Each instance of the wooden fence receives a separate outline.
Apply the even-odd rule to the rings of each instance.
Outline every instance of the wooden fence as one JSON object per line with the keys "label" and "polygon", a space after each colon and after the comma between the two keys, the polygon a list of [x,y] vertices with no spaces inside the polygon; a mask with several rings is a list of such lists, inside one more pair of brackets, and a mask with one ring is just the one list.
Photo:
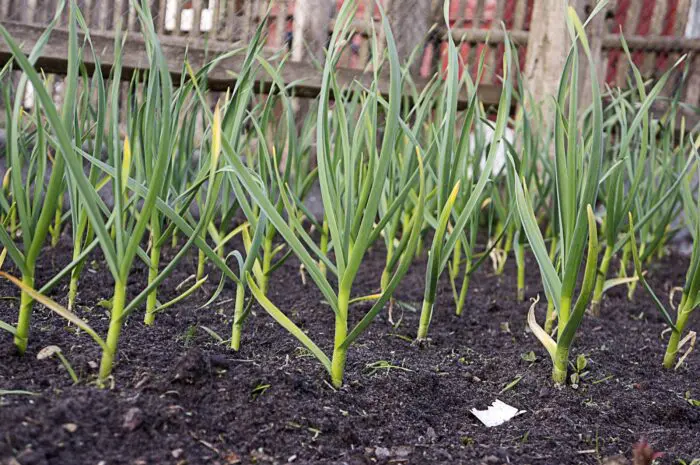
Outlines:
{"label": "wooden fence", "polygon": [[[700,50],[700,39],[684,37],[693,0],[620,0],[611,2],[605,12],[604,31],[598,41],[602,50],[602,76],[607,84],[624,86],[630,72],[620,46],[620,31],[624,34],[635,61],[647,77],[656,77],[683,53],[691,53],[696,77],[700,75],[700,60],[694,57]],[[186,53],[193,66],[202,65],[207,58],[247,41],[270,5],[268,0],[150,0],[151,10],[174,76],[179,73]],[[504,23],[514,41],[520,46],[519,55],[521,65],[525,63],[534,0],[452,0],[450,12],[451,32],[455,40],[462,43],[460,50],[467,71],[475,74],[478,55],[485,50],[486,71],[482,83],[482,97],[486,103],[497,103],[499,94],[498,85],[504,36],[499,24]],[[130,0],[77,0],[90,28],[92,39],[108,69],[113,45],[114,30],[119,27],[129,32],[124,58],[124,79],[129,79],[132,73],[149,67],[142,41],[139,36],[139,21]],[[30,49],[54,13],[58,0],[0,0],[0,20],[26,51]],[[369,55],[368,37],[379,14],[372,0],[359,0],[360,5],[354,24],[355,36],[340,64],[342,81],[368,78],[366,71]],[[291,47],[293,41],[301,39],[293,36],[294,0],[278,0],[273,3],[267,27],[267,51],[271,53]],[[436,27],[428,38],[422,54],[420,71],[424,78],[444,66],[445,27]],[[299,96],[314,97],[320,82],[318,70],[310,64],[288,63],[284,76],[287,81],[302,80],[296,91]],[[58,28],[38,64],[46,72],[60,74],[65,68],[67,34]],[[240,64],[235,58],[223,63],[208,80],[214,90],[223,90],[233,83],[232,73]],[[690,84],[684,100],[693,105],[700,104],[700,86]],[[444,24],[440,0],[434,0],[433,19],[438,26]],[[0,65],[10,58],[5,42],[0,44]],[[403,0],[381,0],[386,5]],[[591,7],[583,4],[582,15]],[[91,59],[86,53],[85,61],[90,66]],[[328,0],[340,5],[343,0]],[[333,25],[332,19],[327,22],[330,30]]]}

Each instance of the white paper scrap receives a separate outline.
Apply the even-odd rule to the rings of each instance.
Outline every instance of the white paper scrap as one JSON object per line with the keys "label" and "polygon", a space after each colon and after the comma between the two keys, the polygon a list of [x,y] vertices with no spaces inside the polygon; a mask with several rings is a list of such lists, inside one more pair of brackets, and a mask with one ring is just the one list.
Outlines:
{"label": "white paper scrap", "polygon": [[476,416],[486,427],[494,427],[502,424],[516,416],[526,412],[523,410],[519,410],[497,399],[492,404],[492,405],[485,410],[477,410],[475,407],[470,410],[472,414]]}

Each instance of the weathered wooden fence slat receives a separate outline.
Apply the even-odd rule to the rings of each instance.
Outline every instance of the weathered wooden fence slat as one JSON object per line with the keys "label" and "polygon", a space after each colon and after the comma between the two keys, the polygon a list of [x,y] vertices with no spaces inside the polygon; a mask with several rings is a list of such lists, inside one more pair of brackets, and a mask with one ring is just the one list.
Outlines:
{"label": "weathered wooden fence slat", "polygon": [[[181,81],[182,65],[186,57],[194,69],[200,68],[215,54],[227,51],[210,43],[209,48],[192,46],[182,39],[170,38],[161,42],[162,51],[168,60],[170,72],[175,82]],[[303,63],[287,62],[282,69],[282,76],[285,82],[297,82],[292,91],[297,97],[312,98],[317,96],[321,86],[321,77],[315,66]],[[140,34],[131,34],[123,46],[122,73],[123,80],[129,81],[135,73],[147,72],[150,67],[144,41]],[[67,68],[67,58],[64,51],[68,41],[68,34],[65,30],[59,29],[54,31],[52,36],[36,66],[48,73],[60,74]],[[208,79],[208,87],[214,91],[224,91],[233,87],[236,81],[235,76],[240,71],[244,57],[240,54],[224,60],[210,72]],[[109,73],[114,54],[114,33],[91,33],[91,41],[100,54],[104,74]],[[5,26],[27,53],[33,46],[42,26],[29,26],[19,23],[6,23]],[[356,81],[368,87],[373,78],[373,73],[360,70],[343,68],[338,70],[338,83],[341,88],[349,86]],[[486,104],[494,104],[498,102],[500,92],[497,86],[480,86],[480,96]],[[256,78],[256,87],[266,93],[272,86],[272,81],[261,71]],[[0,43],[0,67],[11,59],[11,54],[6,44]],[[89,51],[85,49],[82,60],[88,72],[93,72],[95,64]],[[388,96],[389,83],[387,78],[382,78],[379,83],[379,91]],[[420,91],[429,81],[424,78],[416,78],[416,86]],[[465,106],[468,100],[466,93],[460,97],[460,105]]]}

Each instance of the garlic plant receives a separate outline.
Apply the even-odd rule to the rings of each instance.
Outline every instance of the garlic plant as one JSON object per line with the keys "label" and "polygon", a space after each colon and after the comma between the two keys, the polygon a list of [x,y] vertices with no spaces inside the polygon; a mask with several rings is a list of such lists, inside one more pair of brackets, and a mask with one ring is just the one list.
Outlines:
{"label": "garlic plant", "polygon": [[[594,65],[590,66],[592,91],[592,117],[588,128],[579,127],[577,110],[578,98],[578,49],[576,45],[579,41],[587,57],[591,60],[590,50],[582,25],[573,9],[569,8],[568,23],[574,43],[568,56],[560,83],[556,103],[561,110],[568,104],[568,115],[561,111],[555,114],[555,142],[554,161],[556,173],[556,202],[552,207],[557,210],[560,220],[559,241],[559,264],[553,262],[547,249],[534,212],[528,192],[511,156],[511,166],[514,171],[515,204],[528,241],[539,266],[547,300],[553,302],[558,322],[558,331],[555,340],[541,328],[535,318],[535,304],[531,307],[528,317],[528,324],[548,352],[553,362],[552,378],[556,384],[566,383],[570,347],[592,295],[596,274],[598,254],[597,228],[592,207],[596,201],[601,172],[604,134],[602,101]],[[583,265],[585,269],[583,280],[578,297],[574,300],[577,278]],[[588,250],[584,261],[586,245]]]}
{"label": "garlic plant", "polygon": [[[460,87],[458,72],[459,64],[457,56],[457,47],[448,33],[448,62],[445,88],[439,104],[440,114],[445,114],[444,118],[434,123],[432,130],[435,135],[434,149],[436,153],[433,169],[435,196],[426,212],[426,219],[434,230],[433,241],[429,252],[425,283],[425,288],[417,339],[422,340],[427,338],[437,291],[439,277],[445,269],[457,243],[464,238],[463,233],[469,221],[475,221],[475,215],[481,204],[482,194],[490,177],[499,146],[498,142],[502,139],[511,105],[511,48],[507,35],[504,58],[504,84],[499,103],[499,108],[492,142],[486,162],[476,182],[472,184],[469,174],[470,169],[458,170],[460,165],[464,167],[468,164],[468,141],[477,103],[476,89],[472,89],[469,105],[461,133],[458,138],[455,133],[457,103]],[[449,10],[446,2],[444,13],[446,23],[449,24]],[[462,189],[464,189],[460,202],[456,203]]]}
{"label": "garlic plant", "polygon": [[[633,89],[602,92],[591,65],[592,104],[579,105],[579,47],[592,60],[583,25],[571,8],[566,19],[573,39],[554,103],[553,121],[543,121],[541,109],[529,100],[514,46],[505,34],[502,90],[494,122],[477,96],[485,59],[481,54],[475,79],[463,72],[457,46],[448,33],[446,72],[431,78],[421,91],[399,60],[394,38],[381,5],[382,32],[371,31],[370,79],[341,86],[337,66],[350,37],[357,2],[344,1],[325,58],[316,113],[301,122],[295,120],[293,83],[283,81],[286,55],[265,56],[264,17],[247,46],[218,56],[196,71],[185,61],[181,81],[175,84],[158,40],[148,0],[134,1],[149,59],[150,71],[133,77],[126,93],[127,105],[120,105],[124,38],[116,33],[112,71],[97,66],[90,77],[80,58],[87,54],[101,62],[76,1],[61,2],[54,18],[28,57],[1,24],[0,31],[15,60],[0,70],[0,81],[16,69],[22,72],[17,95],[30,83],[37,103],[31,112],[4,86],[8,125],[7,170],[0,191],[0,268],[8,256],[21,278],[0,270],[0,274],[21,289],[18,323],[0,322],[22,353],[27,349],[33,301],[41,303],[93,338],[103,352],[97,380],[103,386],[112,374],[125,321],[139,311],[146,326],[158,326],[158,313],[200,293],[211,274],[218,273],[221,282],[198,309],[205,312],[233,284],[229,348],[240,350],[247,319],[257,304],[319,360],[336,388],[343,384],[349,349],[382,311],[391,311],[394,293],[425,245],[428,251],[417,341],[427,340],[442,281],[450,286],[456,315],[465,313],[470,281],[483,262],[494,256],[494,274],[502,274],[510,250],[516,254],[516,303],[525,297],[525,258],[531,253],[538,265],[548,305],[544,328],[537,323],[534,303],[526,321],[552,358],[554,382],[566,383],[570,349],[589,305],[595,314],[609,286],[642,284],[656,302],[672,331],[664,366],[678,365],[690,316],[700,301],[699,203],[693,178],[698,169],[698,139],[689,138],[683,119],[677,136],[678,93],[660,118],[651,111],[678,62],[651,86],[632,63]],[[275,304],[275,272],[294,256],[333,314],[333,340],[328,351]],[[671,222],[682,207],[695,243],[681,302],[674,321],[655,297],[641,269],[660,254],[675,230]],[[109,291],[109,327],[104,338],[77,315],[81,275],[98,246],[114,285]],[[70,3],[67,95],[60,109],[33,65],[44,49],[66,4]],[[37,283],[34,274],[43,246],[57,241],[64,227],[70,230],[71,261],[46,282]],[[207,88],[207,73],[238,53],[244,56],[234,86],[214,102]],[[186,258],[196,256],[196,268],[167,303],[161,285]],[[377,291],[357,292],[357,277],[364,272],[376,271]],[[315,217],[305,202],[315,184],[320,188],[323,213]],[[373,246],[387,255],[379,269],[368,270],[365,258]],[[66,307],[46,296],[65,283],[68,287]],[[258,96],[256,83],[261,76],[272,83],[268,94]],[[369,301],[370,309],[356,318],[351,307]],[[621,251],[621,266],[617,278],[608,276]],[[148,270],[142,283],[134,282],[135,269]],[[467,95],[466,109],[458,111],[460,96]],[[388,97],[379,88],[389,78]],[[448,4],[443,12],[449,28]],[[631,276],[625,265],[635,263]]]}

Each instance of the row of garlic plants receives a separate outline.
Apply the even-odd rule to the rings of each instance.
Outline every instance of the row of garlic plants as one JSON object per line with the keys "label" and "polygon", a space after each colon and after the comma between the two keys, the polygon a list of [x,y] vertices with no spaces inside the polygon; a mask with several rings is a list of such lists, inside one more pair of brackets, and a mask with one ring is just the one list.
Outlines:
{"label": "row of garlic plants", "polygon": [[[376,32],[371,39],[373,80],[340,87],[336,66],[349,40],[356,2],[343,2],[323,65],[321,90],[313,112],[303,121],[296,121],[291,85],[282,79],[285,57],[265,58],[262,23],[247,47],[230,51],[196,71],[184,62],[181,82],[173,83],[147,3],[134,0],[150,61],[150,72],[133,77],[125,99],[120,86],[123,37],[116,35],[113,69],[105,76],[98,65],[90,76],[80,58],[88,54],[100,61],[75,0],[62,1],[53,20],[28,57],[1,25],[0,32],[15,57],[0,73],[3,83],[14,69],[22,72],[14,99],[8,85],[2,88],[7,114],[6,175],[0,197],[0,240],[19,277],[0,272],[19,287],[21,296],[16,324],[0,321],[0,328],[11,334],[21,354],[28,348],[34,303],[40,302],[82,329],[103,348],[97,381],[102,384],[111,376],[124,323],[140,311],[147,326],[157,324],[157,315],[196,293],[216,270],[221,280],[206,304],[214,302],[229,281],[235,286],[230,347],[236,351],[255,302],[317,358],[335,386],[342,386],[348,350],[380,313],[394,306],[394,293],[416,259],[427,252],[424,293],[416,339],[428,339],[441,279],[449,279],[456,315],[467,311],[470,276],[491,262],[494,274],[501,274],[511,253],[517,265],[517,300],[524,301],[526,249],[536,258],[547,302],[545,325],[538,324],[533,303],[526,321],[552,358],[554,382],[566,383],[570,349],[587,310],[597,317],[606,291],[613,286],[628,286],[631,299],[640,281],[653,298],[672,331],[664,366],[675,365],[690,312],[700,303],[700,253],[695,246],[675,321],[645,280],[643,267],[666,252],[665,246],[679,227],[672,221],[682,210],[694,239],[700,226],[696,177],[698,140],[677,116],[680,103],[674,95],[661,118],[651,110],[680,60],[656,82],[645,82],[622,42],[633,72],[629,90],[600,89],[594,66],[590,66],[591,102],[580,104],[579,66],[592,60],[583,25],[572,9],[567,18],[572,44],[548,122],[527,94],[514,45],[505,37],[501,96],[495,115],[491,115],[477,97],[484,65],[482,55],[475,80],[463,72],[456,42],[447,39],[447,69],[419,92],[399,59],[392,32],[382,10],[381,30],[387,46],[380,50]],[[333,345],[326,351],[267,296],[275,273],[291,256],[295,256],[334,314]],[[114,281],[108,332],[101,336],[76,314],[75,304],[85,263],[98,248]],[[69,41],[66,98],[60,107],[50,98],[45,77],[33,68],[66,7],[69,11]],[[36,282],[35,273],[42,249],[64,229],[70,236],[73,260],[46,283]],[[212,108],[207,90],[207,73],[224,59],[237,54],[245,56],[235,86]],[[353,287],[368,250],[380,246],[387,252],[384,267],[376,276],[379,293],[358,296]],[[196,254],[197,268],[173,300],[162,302],[158,288],[184,258]],[[305,201],[314,184],[320,187],[323,215],[315,217]],[[129,294],[128,284],[138,262],[148,269],[147,282]],[[361,301],[373,303],[356,324],[350,325],[350,306]],[[25,110],[19,97],[30,83],[37,101],[32,111]],[[262,74],[274,84],[267,96],[256,95],[255,81]],[[46,296],[67,281],[66,306]],[[389,79],[389,95],[381,94],[379,82]],[[170,246],[175,253],[166,265],[162,252]],[[127,112],[125,127],[119,125],[122,102]],[[467,108],[458,112],[458,101],[466,94]]]}

